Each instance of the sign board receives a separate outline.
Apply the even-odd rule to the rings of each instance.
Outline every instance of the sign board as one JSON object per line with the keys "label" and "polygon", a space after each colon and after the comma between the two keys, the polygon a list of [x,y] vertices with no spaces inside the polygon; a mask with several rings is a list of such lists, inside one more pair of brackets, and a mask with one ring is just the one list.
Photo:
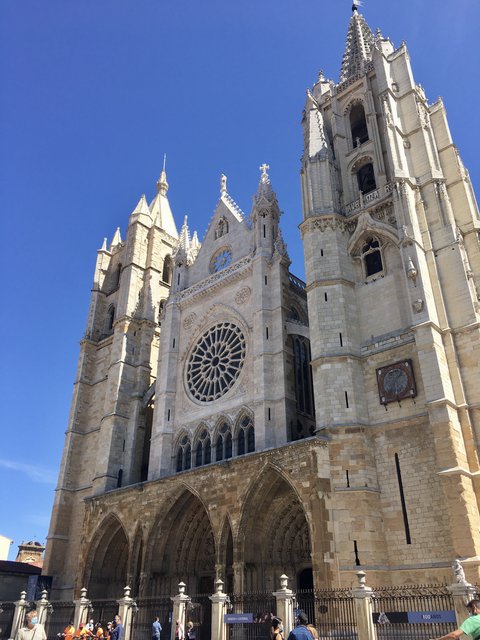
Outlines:
{"label": "sign board", "polygon": [[455,611],[446,610],[448,611],[431,611],[409,612],[380,612],[372,614],[374,624],[403,624],[434,623],[456,623]]}
{"label": "sign board", "polygon": [[249,623],[253,623],[253,613],[241,613],[239,614],[224,614],[224,623],[228,624]]}

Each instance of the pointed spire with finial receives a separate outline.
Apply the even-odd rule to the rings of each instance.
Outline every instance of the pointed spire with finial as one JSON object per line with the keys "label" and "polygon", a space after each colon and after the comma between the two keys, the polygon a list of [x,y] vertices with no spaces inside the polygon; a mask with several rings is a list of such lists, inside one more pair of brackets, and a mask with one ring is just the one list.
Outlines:
{"label": "pointed spire with finial", "polygon": [[227,193],[227,179],[226,175],[222,173],[220,177],[220,192],[221,196],[222,196]]}
{"label": "pointed spire with finial", "polygon": [[353,0],[352,11],[347,36],[346,45],[340,75],[340,82],[343,82],[353,77],[364,73],[366,64],[372,60],[375,38],[363,15],[359,13],[358,9],[361,5],[361,0]]}
{"label": "pointed spire with finial", "polygon": [[268,213],[278,219],[280,215],[280,212],[276,195],[271,186],[270,179],[267,172],[270,168],[268,164],[264,163],[259,168],[261,172],[260,180],[258,185],[257,192],[253,197],[254,204],[252,212],[252,218]]}
{"label": "pointed spire with finial", "polygon": [[118,246],[122,242],[120,230],[120,227],[117,227],[110,246],[110,251],[111,251],[113,247]]}
{"label": "pointed spire with finial", "polygon": [[165,196],[168,190],[169,186],[167,181],[166,172],[166,152],[164,155],[163,166],[159,180],[157,182],[157,192],[160,193]]}
{"label": "pointed spire with finial", "polygon": [[179,239],[178,247],[186,252],[190,249],[190,232],[188,226],[188,215],[184,215],[184,220],[180,234]]}

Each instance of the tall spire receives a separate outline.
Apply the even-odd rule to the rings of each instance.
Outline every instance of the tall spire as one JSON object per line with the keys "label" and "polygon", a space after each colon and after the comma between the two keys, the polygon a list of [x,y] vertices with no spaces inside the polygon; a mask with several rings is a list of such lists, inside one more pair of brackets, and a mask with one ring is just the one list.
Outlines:
{"label": "tall spire", "polygon": [[375,39],[373,34],[362,14],[357,11],[361,3],[357,0],[353,0],[352,13],[350,20],[340,75],[340,82],[343,82],[350,78],[364,73],[366,64],[371,61]]}
{"label": "tall spire", "polygon": [[163,166],[160,177],[157,182],[157,192],[165,196],[168,190],[169,186],[167,181],[166,172],[166,152],[164,155]]}

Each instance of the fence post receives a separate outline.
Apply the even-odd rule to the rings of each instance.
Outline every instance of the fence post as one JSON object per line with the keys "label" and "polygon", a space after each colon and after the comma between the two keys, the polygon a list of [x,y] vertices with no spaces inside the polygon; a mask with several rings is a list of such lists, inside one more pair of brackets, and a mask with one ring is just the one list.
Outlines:
{"label": "fence post", "polygon": [[286,637],[294,627],[294,602],[295,596],[292,590],[288,588],[288,578],[285,573],[280,576],[280,590],[272,593],[276,600],[276,614],[283,622],[285,637]]}
{"label": "fence post", "polygon": [[80,592],[81,596],[80,599],[74,600],[75,609],[74,614],[74,620],[73,622],[75,629],[78,629],[81,623],[86,623],[88,615],[88,612],[91,606],[91,601],[87,597],[87,588],[82,588]]}
{"label": "fence post", "polygon": [[184,634],[185,632],[186,616],[186,605],[190,600],[189,596],[185,594],[185,590],[186,586],[184,582],[180,582],[178,586],[179,587],[179,591],[178,595],[171,597],[173,604],[173,609],[171,631],[171,640],[175,640],[175,624],[177,620],[179,621],[182,626]]}
{"label": "fence post", "polygon": [[36,608],[38,616],[38,622],[43,625],[45,625],[47,621],[47,615],[51,606],[47,598],[48,594],[47,590],[43,590],[41,593],[41,599],[36,602]]}
{"label": "fence post", "polygon": [[465,575],[463,567],[459,559],[455,559],[452,563],[452,569],[456,579],[456,583],[450,586],[447,586],[447,590],[452,594],[453,599],[457,625],[457,629],[465,621],[468,616],[468,613],[466,609],[466,604],[475,597],[476,592],[476,588],[467,581]]}
{"label": "fence post", "polygon": [[11,638],[14,639],[22,626],[24,622],[25,613],[27,608],[29,604],[26,600],[26,591],[22,591],[20,594],[20,599],[14,603],[15,605],[15,609],[12,624],[11,634]]}
{"label": "fence post", "polygon": [[216,593],[209,597],[212,603],[211,639],[212,640],[226,640],[226,625],[224,621],[224,615],[226,607],[230,602],[229,596],[223,592],[223,588],[224,582],[220,579],[215,581]]}
{"label": "fence post", "polygon": [[124,597],[118,600],[119,609],[118,614],[124,627],[124,633],[123,640],[130,640],[132,633],[133,619],[137,611],[137,605],[134,599],[130,597],[131,589],[128,585],[124,587]]}
{"label": "fence post", "polygon": [[376,630],[373,622],[372,611],[372,598],[373,590],[365,585],[366,579],[366,575],[364,571],[359,571],[356,573],[358,581],[358,586],[351,591],[355,603],[355,607],[357,623],[357,634],[358,640],[377,640]]}

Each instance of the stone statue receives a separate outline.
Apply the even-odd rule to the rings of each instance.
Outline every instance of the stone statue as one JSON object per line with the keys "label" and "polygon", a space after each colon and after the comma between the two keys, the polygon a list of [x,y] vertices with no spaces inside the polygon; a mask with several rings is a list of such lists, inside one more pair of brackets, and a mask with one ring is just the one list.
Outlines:
{"label": "stone statue", "polygon": [[452,568],[455,575],[456,581],[459,584],[465,585],[469,583],[467,583],[463,567],[459,559],[455,559],[452,563]]}

